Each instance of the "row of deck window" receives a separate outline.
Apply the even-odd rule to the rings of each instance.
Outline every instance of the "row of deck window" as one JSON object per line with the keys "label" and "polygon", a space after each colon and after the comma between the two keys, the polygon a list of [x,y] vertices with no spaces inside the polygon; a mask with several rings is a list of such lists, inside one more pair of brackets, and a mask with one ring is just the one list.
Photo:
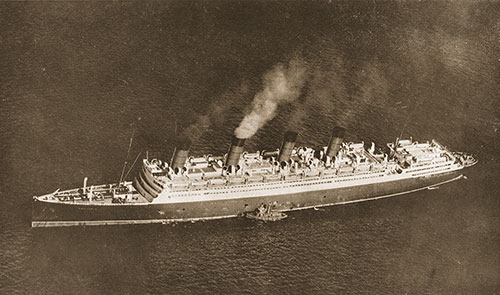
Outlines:
{"label": "row of deck window", "polygon": [[[335,179],[349,177],[357,176],[361,175],[374,174],[374,172],[365,172],[363,173],[345,173],[344,175],[340,174],[341,175],[324,176],[320,178],[319,177],[307,179],[306,180],[302,179],[299,179],[291,181],[286,181],[289,183],[296,183],[318,179]],[[231,188],[252,187],[258,186],[259,187],[264,186],[268,187],[267,186],[280,183],[282,181],[272,182],[253,184],[239,185],[235,186],[231,186]],[[212,189],[220,190],[221,189],[227,189],[227,187],[221,184],[221,187],[213,186],[212,185]],[[373,177],[377,177],[382,174],[377,174],[374,176],[368,177],[369,178]],[[191,190],[202,190],[202,188],[198,189],[195,188]],[[357,179],[367,178],[365,177],[361,177],[363,178],[359,178]],[[344,180],[339,180],[342,181],[346,181]]]}
{"label": "row of deck window", "polygon": [[436,171],[427,171],[416,173],[412,173],[413,176],[423,175],[428,174],[432,172],[439,172],[443,171],[450,170],[450,167],[445,167],[445,168],[434,170]]}
{"label": "row of deck window", "polygon": [[413,173],[414,172],[416,172],[421,171],[434,169],[442,167],[449,166],[452,164],[450,163],[446,163],[446,164],[429,167],[416,169],[409,170]]}
{"label": "row of deck window", "polygon": [[[225,190],[224,194],[225,193],[245,192],[254,191],[265,189],[276,188],[272,186],[278,184],[278,182],[273,183],[261,184],[248,185],[254,187],[261,187],[266,186],[263,188],[252,189],[240,190],[231,190],[229,191],[227,187],[212,187],[212,190]],[[341,182],[358,180],[363,179],[369,179],[373,178],[382,177],[384,174],[378,174],[376,175],[361,177],[354,178],[340,179],[335,180],[335,182]],[[311,182],[288,185],[291,187],[295,187],[315,185],[332,183],[334,181],[330,180],[331,181],[325,181]],[[205,194],[220,194],[217,192],[205,192]],[[185,195],[189,195],[189,193],[182,194],[178,194],[178,196]],[[232,188],[240,188],[246,186],[238,186]],[[196,190],[201,190],[200,188]]]}

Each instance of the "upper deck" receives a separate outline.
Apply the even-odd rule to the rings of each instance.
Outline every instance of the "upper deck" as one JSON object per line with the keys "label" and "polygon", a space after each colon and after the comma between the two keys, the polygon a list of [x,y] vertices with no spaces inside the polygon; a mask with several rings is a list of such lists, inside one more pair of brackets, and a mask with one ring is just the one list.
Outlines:
{"label": "upper deck", "polygon": [[224,157],[205,156],[201,157],[191,157],[186,161],[184,169],[176,171],[163,162],[155,159],[149,161],[144,158],[143,163],[146,174],[153,177],[155,182],[161,183],[161,187],[168,187],[174,191],[208,187],[237,185],[262,182],[281,181],[293,181],[304,178],[333,176],[360,175],[385,172],[392,173],[398,164],[395,160],[389,160],[388,154],[376,149],[373,143],[369,149],[365,149],[363,141],[359,143],[342,143],[339,152],[333,159],[325,158],[326,147],[314,149],[309,147],[294,148],[288,161],[279,163],[276,156],[279,152],[269,153],[259,152],[242,154],[236,167],[230,168],[223,167]]}
{"label": "upper deck", "polygon": [[403,168],[413,168],[448,162],[452,162],[456,160],[456,156],[434,140],[430,142],[422,143],[417,142],[411,140],[401,140],[396,142],[396,145],[392,143],[388,144],[388,146],[394,154],[394,160]]}

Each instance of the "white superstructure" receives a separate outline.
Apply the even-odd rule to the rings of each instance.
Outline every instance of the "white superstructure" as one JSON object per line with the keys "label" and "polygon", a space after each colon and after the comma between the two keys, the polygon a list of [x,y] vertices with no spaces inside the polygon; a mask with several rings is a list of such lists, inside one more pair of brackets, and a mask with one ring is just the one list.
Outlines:
{"label": "white superstructure", "polygon": [[277,195],[326,190],[361,185],[394,181],[408,178],[427,177],[437,174],[450,172],[464,168],[467,160],[463,155],[452,153],[435,141],[419,143],[410,139],[397,141],[387,145],[388,149],[386,153],[377,151],[373,143],[369,149],[364,149],[364,143],[342,143],[334,159],[325,158],[327,147],[317,150],[305,147],[294,148],[288,161],[279,163],[276,159],[279,152],[271,153],[242,153],[237,166],[228,168],[224,167],[224,157],[205,156],[187,158],[183,169],[173,169],[166,163],[156,160],[143,159],[143,171],[136,181],[135,186],[142,195],[148,196],[152,203],[166,203],[193,202]]}

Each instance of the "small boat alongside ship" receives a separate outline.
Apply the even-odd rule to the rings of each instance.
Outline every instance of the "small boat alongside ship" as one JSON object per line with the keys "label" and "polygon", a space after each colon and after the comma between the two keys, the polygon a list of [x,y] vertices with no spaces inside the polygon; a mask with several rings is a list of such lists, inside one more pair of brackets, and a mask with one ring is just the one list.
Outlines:
{"label": "small boat alongside ship", "polygon": [[286,214],[282,212],[274,210],[273,206],[276,206],[276,204],[262,204],[262,205],[252,212],[247,213],[246,216],[247,218],[265,222],[272,221],[276,221],[281,220],[287,218]]}
{"label": "small boat alongside ship", "polygon": [[[279,219],[287,215],[283,212],[371,200],[395,196],[426,189],[433,189],[463,177],[462,170],[475,164],[478,160],[467,154],[450,151],[435,140],[428,142],[418,142],[411,139],[399,140],[389,144],[383,149],[379,149],[372,143],[366,148],[364,142],[344,142],[345,128],[335,126],[329,144],[321,148],[296,147],[297,132],[286,131],[281,147],[273,152],[244,152],[245,140],[234,136],[226,154],[219,156],[206,155],[199,157],[189,156],[190,143],[186,140],[178,141],[170,163],[157,159],[143,158],[140,171],[133,181],[121,181],[117,183],[89,186],[86,178],[82,187],[68,190],[57,190],[52,193],[33,197],[32,210],[32,227],[100,225],[161,223],[204,220],[243,216],[263,220]],[[267,213],[260,211],[262,204],[272,204],[273,209]]]}

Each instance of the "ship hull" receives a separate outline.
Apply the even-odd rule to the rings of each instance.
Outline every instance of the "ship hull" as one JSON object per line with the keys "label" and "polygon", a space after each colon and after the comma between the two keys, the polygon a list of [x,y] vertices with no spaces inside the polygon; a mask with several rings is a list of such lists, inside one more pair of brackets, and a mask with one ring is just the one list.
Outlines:
{"label": "ship hull", "polygon": [[357,202],[402,195],[453,181],[462,177],[459,170],[430,177],[411,178],[394,181],[331,189],[279,195],[244,198],[237,198],[226,200],[211,200],[196,202],[153,204],[117,204],[103,205],[77,204],[41,201],[36,198],[33,203],[32,222],[32,227],[95,225],[130,224],[162,223],[216,219],[223,218],[241,216],[256,209],[263,203],[276,203],[278,211],[289,211]]}

